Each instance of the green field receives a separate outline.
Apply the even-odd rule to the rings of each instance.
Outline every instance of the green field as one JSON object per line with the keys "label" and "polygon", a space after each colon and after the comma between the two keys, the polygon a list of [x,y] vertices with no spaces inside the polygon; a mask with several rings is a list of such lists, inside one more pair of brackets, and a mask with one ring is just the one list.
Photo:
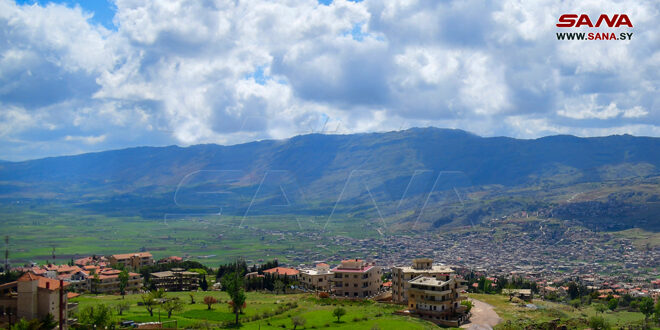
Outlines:
{"label": "green field", "polygon": [[[239,319],[244,329],[293,329],[292,317],[299,316],[306,320],[305,326],[297,329],[333,328],[346,329],[432,329],[437,327],[431,323],[414,318],[391,314],[402,306],[364,301],[358,302],[328,299],[319,299],[309,294],[283,294],[279,295],[253,292],[247,292],[247,307]],[[165,311],[160,311],[160,320],[164,322],[176,320],[178,328],[192,328],[221,327],[224,323],[234,321],[234,316],[227,305],[228,297],[226,293],[217,291],[200,292],[194,292],[196,303],[190,304],[189,294],[184,292],[166,293],[166,297],[178,297],[185,302],[184,310],[173,314],[169,320]],[[139,322],[159,321],[158,306],[154,311],[154,317],[150,316],[144,307],[138,305],[140,295],[126,295],[124,299],[131,304],[130,310],[119,316],[115,314],[115,321],[128,320]],[[87,294],[70,300],[78,305],[79,311],[87,306],[102,304],[113,307],[123,300],[119,295],[95,295]],[[344,307],[348,313],[338,322],[332,315],[332,310],[338,306]],[[214,296],[220,303],[213,305],[213,310],[208,310],[206,305],[202,303],[204,296]],[[174,321],[164,325],[174,326]],[[283,312],[278,312],[278,308],[284,308]],[[259,320],[252,319],[261,316]]]}
{"label": "green field", "polygon": [[[366,238],[379,236],[377,223],[370,225],[347,218],[334,217],[328,221],[328,217],[298,216],[280,215],[276,217],[253,216],[245,217],[196,215],[170,215],[162,219],[146,219],[138,217],[115,217],[89,213],[75,209],[50,206],[27,210],[17,207],[0,207],[0,232],[10,236],[10,262],[16,266],[30,261],[40,263],[51,262],[64,263],[77,256],[102,255],[140,251],[149,251],[157,258],[175,255],[188,258],[215,267],[219,264],[242,258],[251,263],[277,258],[282,263],[292,262],[291,258],[303,251],[313,259],[302,261],[326,260],[347,247],[328,241],[327,237],[340,236]],[[348,255],[348,257],[368,257],[363,255]],[[56,259],[52,257],[54,248]]]}

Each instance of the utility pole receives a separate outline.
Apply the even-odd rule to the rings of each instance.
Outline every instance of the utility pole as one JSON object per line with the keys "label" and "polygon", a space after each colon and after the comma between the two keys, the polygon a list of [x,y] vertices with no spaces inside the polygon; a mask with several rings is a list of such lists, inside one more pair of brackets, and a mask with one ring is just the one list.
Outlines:
{"label": "utility pole", "polygon": [[5,237],[5,258],[4,269],[5,273],[8,273],[9,271],[9,265],[8,261],[9,255],[9,241],[10,237],[11,236],[7,235]]}

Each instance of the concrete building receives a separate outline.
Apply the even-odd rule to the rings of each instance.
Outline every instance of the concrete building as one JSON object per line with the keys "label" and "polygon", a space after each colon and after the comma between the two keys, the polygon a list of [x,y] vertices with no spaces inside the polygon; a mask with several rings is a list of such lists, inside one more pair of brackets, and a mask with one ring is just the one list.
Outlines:
{"label": "concrete building", "polygon": [[179,268],[175,268],[170,271],[156,272],[150,274],[150,280],[157,289],[162,289],[165,291],[196,291],[199,287],[201,274],[194,272],[185,271]]}
{"label": "concrete building", "polygon": [[335,296],[355,298],[365,298],[373,296],[380,292],[382,271],[380,267],[369,264],[363,260],[357,259],[350,259],[348,260],[343,260],[339,266],[331,270],[332,274],[331,279],[331,290]]}
{"label": "concrete building", "polygon": [[417,258],[413,260],[412,266],[392,267],[392,300],[397,303],[407,304],[407,290],[410,286],[409,281],[421,275],[436,278],[440,280],[448,280],[451,274],[456,274],[454,270],[447,266],[441,265],[433,265],[433,259],[429,258]]}
{"label": "concrete building", "polygon": [[148,252],[141,252],[137,253],[119,254],[111,255],[108,259],[109,264],[114,267],[120,265],[128,269],[138,270],[146,266],[151,266],[155,264],[152,254]]}
{"label": "concrete building", "polygon": [[409,281],[410,286],[407,290],[408,297],[408,301],[407,305],[411,314],[444,326],[457,327],[464,323],[469,317],[466,310],[466,307],[461,305],[461,301],[467,298],[460,293],[468,288],[463,283],[456,275],[451,275],[447,280],[421,275]]}
{"label": "concrete building", "polygon": [[43,318],[49,314],[53,315],[55,321],[59,322],[61,314],[63,319],[64,325],[66,328],[69,313],[75,311],[77,304],[69,304],[67,294],[64,289],[68,284],[62,281],[35,275],[31,273],[26,273],[16,281],[0,285],[0,314],[11,314],[14,318],[12,322],[22,319],[30,320]]}
{"label": "concrete building", "polygon": [[[102,270],[98,275],[90,275],[90,285],[92,293],[116,293],[120,292],[120,284],[119,275],[121,271],[115,269],[107,268]],[[140,274],[129,272],[128,282],[125,291],[128,293],[138,292],[143,286],[143,279]]]}
{"label": "concrete building", "polygon": [[314,269],[304,269],[300,270],[299,278],[301,286],[309,290],[320,291],[330,291],[330,285],[332,274],[330,271],[330,265],[323,263],[318,263]]}

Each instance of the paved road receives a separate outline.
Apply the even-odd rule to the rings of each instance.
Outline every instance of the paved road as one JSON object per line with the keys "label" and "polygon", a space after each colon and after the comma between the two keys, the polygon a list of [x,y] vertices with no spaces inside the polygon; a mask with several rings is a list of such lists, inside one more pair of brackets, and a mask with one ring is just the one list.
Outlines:
{"label": "paved road", "polygon": [[494,310],[493,306],[478,300],[473,299],[469,299],[473,304],[471,311],[472,315],[469,323],[462,325],[461,328],[466,328],[470,330],[492,330],[494,326],[501,322],[502,320],[497,314]]}

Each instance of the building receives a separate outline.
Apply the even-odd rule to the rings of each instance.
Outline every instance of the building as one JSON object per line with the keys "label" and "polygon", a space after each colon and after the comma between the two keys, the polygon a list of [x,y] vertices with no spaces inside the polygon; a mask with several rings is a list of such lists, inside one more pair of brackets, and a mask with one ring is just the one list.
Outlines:
{"label": "building", "polygon": [[199,287],[201,274],[195,272],[185,271],[180,268],[175,268],[170,271],[156,272],[150,274],[150,282],[158,289],[162,289],[165,291],[196,291]]}
{"label": "building", "polygon": [[363,260],[357,259],[350,259],[348,260],[343,260],[339,266],[331,270],[332,274],[331,279],[331,291],[336,296],[355,298],[366,298],[376,295],[380,292],[382,271],[380,267],[367,263]]}
{"label": "building", "polygon": [[407,303],[407,290],[409,287],[409,281],[421,275],[436,278],[442,280],[448,280],[451,275],[456,273],[455,271],[449,267],[444,265],[433,265],[433,259],[429,258],[418,258],[413,260],[412,266],[392,267],[392,298],[393,302],[405,304]]}
{"label": "building", "polygon": [[299,275],[300,281],[301,286],[309,290],[320,291],[330,291],[330,285],[332,274],[330,271],[330,265],[323,263],[318,263],[314,269],[305,269],[301,270]]}
{"label": "building", "polygon": [[408,300],[407,305],[411,314],[444,326],[457,327],[464,323],[469,317],[466,306],[461,305],[461,301],[467,298],[460,293],[467,289],[462,280],[453,274],[447,280],[421,275],[409,281],[409,287],[407,291]]}
{"label": "building", "polygon": [[10,314],[14,317],[13,322],[19,319],[24,319],[28,320],[45,318],[44,317],[49,314],[53,315],[55,321],[59,322],[61,314],[64,324],[67,328],[69,314],[75,311],[77,304],[69,304],[67,295],[64,288],[68,285],[66,282],[32,274],[28,272],[22,276],[16,281],[0,285],[0,315],[6,314]]}
{"label": "building", "polygon": [[169,257],[163,258],[157,261],[159,262],[156,263],[160,264],[179,263],[180,263],[184,260],[183,259],[182,257],[175,256],[171,256]]}
{"label": "building", "polygon": [[299,271],[295,269],[291,268],[281,267],[277,267],[266,270],[263,271],[264,274],[269,274],[274,276],[277,278],[281,278],[286,277],[291,280],[295,280],[298,279]]}
{"label": "building", "polygon": [[[121,271],[115,269],[107,268],[101,270],[99,274],[90,275],[90,284],[91,292],[96,293],[120,293],[120,284],[119,275]],[[125,289],[126,293],[138,292],[143,286],[143,279],[140,274],[129,272],[129,276],[127,285]]]}
{"label": "building", "polygon": [[140,252],[138,253],[119,254],[111,255],[108,259],[109,264],[113,267],[119,266],[124,267],[128,269],[138,270],[146,266],[151,266],[155,264],[152,254],[148,252]]}

